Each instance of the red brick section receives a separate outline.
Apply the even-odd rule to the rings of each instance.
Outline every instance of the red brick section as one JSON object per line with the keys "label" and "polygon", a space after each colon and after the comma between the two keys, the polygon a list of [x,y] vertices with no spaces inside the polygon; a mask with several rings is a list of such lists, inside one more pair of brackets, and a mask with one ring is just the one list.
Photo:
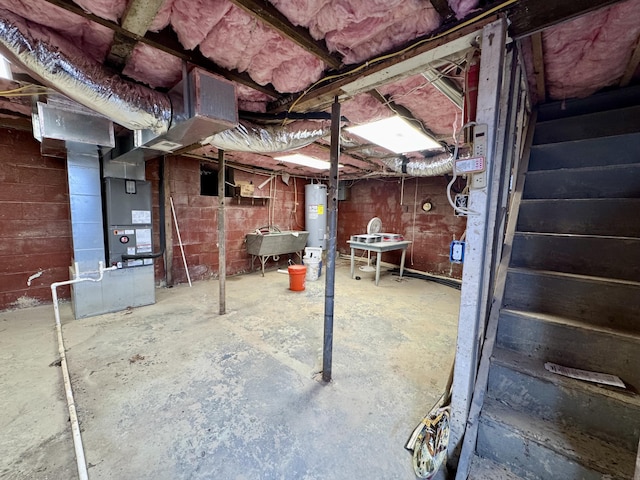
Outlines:
{"label": "red brick section", "polygon": [[[453,238],[459,239],[465,229],[466,221],[463,217],[456,217],[446,198],[446,181],[444,177],[407,178],[404,184],[404,195],[401,195],[401,181],[397,179],[361,180],[353,183],[348,189],[347,200],[339,202],[338,227],[338,250],[343,253],[351,253],[347,242],[353,234],[366,233],[366,228],[370,219],[377,216],[382,220],[384,232],[403,234],[405,239],[413,242],[407,253],[405,267],[440,275],[461,278],[462,269],[460,265],[449,263],[449,247]],[[398,264],[400,260],[400,252],[384,253],[383,260]],[[422,210],[421,205],[428,200],[434,206],[428,213]],[[415,227],[414,224],[414,204],[415,206]]]}
{"label": "red brick section", "polygon": [[[40,144],[34,140],[30,132],[0,129],[0,310],[25,306],[51,301],[50,283],[68,279],[72,253],[70,218],[65,160],[40,156]],[[58,292],[62,298],[69,298],[69,288],[60,288]],[[29,283],[29,277],[37,275]]]}
{"label": "red brick section", "polygon": [[[271,197],[267,199],[226,198],[226,258],[227,274],[231,275],[251,271],[251,256],[246,253],[245,238],[246,234],[270,223],[284,230],[302,230],[304,225],[304,180],[291,178],[287,186],[278,175],[275,181],[259,190],[258,186],[269,177],[235,170],[234,181],[249,181],[255,185],[255,197]],[[218,197],[200,195],[200,160],[188,157],[168,157],[167,172],[170,194],[173,200],[188,267],[192,281],[215,277],[218,273]],[[159,250],[159,212],[157,208],[158,162],[147,162],[147,179],[152,180],[154,195],[154,247]],[[187,279],[175,227],[172,223],[173,233],[173,284],[186,283]],[[156,281],[161,282],[165,276],[161,260],[156,262]],[[286,265],[287,255],[281,257],[280,265]],[[267,266],[276,266],[272,259]],[[165,215],[172,215],[168,209]]]}

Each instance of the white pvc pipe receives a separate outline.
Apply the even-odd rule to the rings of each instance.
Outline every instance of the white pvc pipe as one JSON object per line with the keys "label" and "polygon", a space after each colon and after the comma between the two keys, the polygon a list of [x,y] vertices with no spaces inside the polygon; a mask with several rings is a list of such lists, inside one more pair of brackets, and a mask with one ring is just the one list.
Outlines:
{"label": "white pvc pipe", "polygon": [[117,267],[104,268],[103,262],[99,262],[99,275],[97,278],[85,277],[81,277],[77,261],[75,264],[75,278],[71,280],[52,283],[51,288],[54,309],[56,330],[58,343],[58,348],[63,376],[65,391],[70,419],[78,472],[79,480],[88,480],[88,474],[77,414],[71,385],[62,333],[57,293],[57,287],[67,285],[88,281],[97,282],[101,282],[105,271],[117,269]]}
{"label": "white pvc pipe", "polygon": [[181,238],[180,232],[176,216],[175,209],[172,197],[170,197],[170,201],[172,213],[177,234],[180,248],[188,282],[190,287],[192,287],[192,283],[190,277],[183,245]]}

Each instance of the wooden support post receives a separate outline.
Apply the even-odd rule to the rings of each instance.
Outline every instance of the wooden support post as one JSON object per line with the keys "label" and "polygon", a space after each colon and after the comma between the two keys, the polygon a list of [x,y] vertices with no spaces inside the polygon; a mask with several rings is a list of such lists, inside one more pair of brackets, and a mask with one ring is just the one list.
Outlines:
{"label": "wooden support post", "polygon": [[226,249],[225,226],[225,165],[224,150],[218,149],[218,199],[219,203],[218,216],[218,236],[219,258],[219,314],[223,316],[226,312],[226,294],[225,290],[226,284]]}
{"label": "wooden support post", "polygon": [[170,184],[172,157],[165,155],[161,161],[163,162],[164,206],[165,215],[164,222],[165,226],[164,230],[165,236],[165,251],[164,258],[165,280],[166,286],[173,286],[173,274],[172,270],[173,266],[173,229],[170,198],[171,198],[171,182]]}
{"label": "wooden support post", "polygon": [[502,19],[483,27],[481,47],[481,63],[476,122],[487,126],[485,163],[486,167],[486,187],[470,189],[469,209],[473,212],[467,219],[466,249],[463,273],[453,387],[451,429],[449,444],[449,457],[454,464],[457,460],[462,439],[465,430],[479,359],[481,336],[484,329],[488,298],[488,288],[485,283],[490,281],[494,235],[494,227],[498,205],[497,198],[500,188],[500,170],[503,159],[496,156],[496,145],[500,94],[502,89],[503,67],[506,39],[506,22]]}

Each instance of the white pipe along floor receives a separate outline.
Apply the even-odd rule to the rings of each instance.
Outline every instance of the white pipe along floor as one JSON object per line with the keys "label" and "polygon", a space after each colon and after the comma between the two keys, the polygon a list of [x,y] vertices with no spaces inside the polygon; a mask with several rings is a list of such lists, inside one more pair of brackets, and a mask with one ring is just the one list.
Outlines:
{"label": "white pipe along floor", "polygon": [[[413,429],[442,393],[455,352],[456,329],[460,295],[458,290],[429,281],[383,274],[376,288],[373,273],[357,272],[361,280],[350,279],[348,260],[337,261],[332,383],[321,382],[325,271],[318,281],[306,282],[305,292],[290,292],[288,276],[273,271],[227,278],[227,315],[217,315],[218,283],[215,279],[158,291],[156,305],[74,321],[69,303],[60,305],[66,353],[90,479],[339,479],[372,478],[414,479],[411,456],[403,447]],[[4,479],[75,479],[78,474],[58,357],[52,306],[48,305],[0,313],[0,399],[0,477]]]}

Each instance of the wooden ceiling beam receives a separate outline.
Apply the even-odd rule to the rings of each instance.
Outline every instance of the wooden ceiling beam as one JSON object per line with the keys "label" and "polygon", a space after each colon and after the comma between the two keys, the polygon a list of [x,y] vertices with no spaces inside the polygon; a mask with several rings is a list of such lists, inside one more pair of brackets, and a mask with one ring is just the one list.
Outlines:
{"label": "wooden ceiling beam", "polygon": [[446,24],[450,21],[455,18],[455,12],[451,8],[447,0],[430,0],[430,2],[433,7],[440,16],[442,20],[442,23]]}
{"label": "wooden ceiling beam", "polygon": [[558,1],[519,0],[506,10],[510,23],[508,31],[511,37],[517,39],[527,36],[557,24],[619,2],[624,0],[580,0]]}
{"label": "wooden ceiling beam", "polygon": [[636,41],[636,44],[626,68],[624,73],[620,81],[620,87],[625,87],[629,85],[634,75],[637,70],[640,63],[640,35]]}
{"label": "wooden ceiling beam", "polygon": [[536,90],[538,98],[538,102],[543,103],[546,101],[546,88],[545,75],[544,60],[542,40],[542,32],[536,32],[531,37],[532,41],[533,59],[533,67],[536,85]]}
{"label": "wooden ceiling beam", "polygon": [[179,42],[175,33],[169,27],[158,33],[148,32],[143,36],[130,32],[113,22],[87,12],[70,0],[44,0],[49,3],[106,27],[136,42],[144,43],[152,47],[189,62],[196,66],[235,82],[242,84],[273,97],[277,98],[281,95],[270,85],[262,86],[252,80],[248,74],[222,68],[196,50],[190,51],[185,50]]}
{"label": "wooden ceiling beam", "polygon": [[324,41],[317,41],[310,34],[307,29],[294,25],[276,8],[272,4],[265,0],[230,0],[232,3],[275,30],[284,37],[292,41],[334,69],[338,69],[342,64],[342,60],[329,51]]}

